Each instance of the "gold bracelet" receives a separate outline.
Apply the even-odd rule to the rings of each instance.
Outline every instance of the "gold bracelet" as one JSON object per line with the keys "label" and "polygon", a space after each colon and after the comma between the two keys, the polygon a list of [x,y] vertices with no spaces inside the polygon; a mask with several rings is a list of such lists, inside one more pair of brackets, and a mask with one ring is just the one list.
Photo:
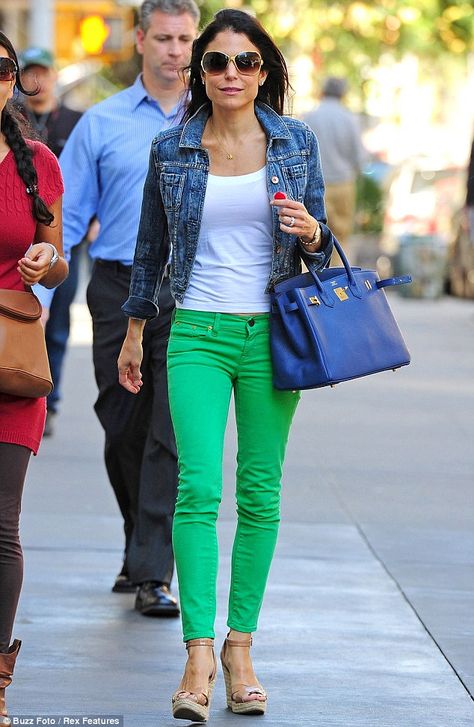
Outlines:
{"label": "gold bracelet", "polygon": [[304,241],[300,236],[299,240],[303,246],[308,247],[319,243],[321,239],[321,228],[319,224],[317,222],[317,226],[314,234],[312,239],[308,242]]}

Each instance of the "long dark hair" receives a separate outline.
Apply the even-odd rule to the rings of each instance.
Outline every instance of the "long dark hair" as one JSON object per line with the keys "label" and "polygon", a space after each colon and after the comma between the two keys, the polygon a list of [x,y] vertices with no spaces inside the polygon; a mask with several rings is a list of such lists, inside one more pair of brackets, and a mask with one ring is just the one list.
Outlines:
{"label": "long dark hair", "polygon": [[183,120],[188,120],[203,104],[211,106],[211,102],[207,97],[201,75],[201,59],[207,47],[218,34],[224,31],[230,30],[236,33],[245,35],[258,48],[263,60],[262,69],[268,73],[265,83],[258,90],[257,100],[266,103],[279,114],[283,115],[286,96],[290,87],[286,63],[282,54],[269,35],[257,19],[244,11],[232,9],[219,10],[197,39],[193,43],[190,65],[186,69],[189,73],[190,101]]}
{"label": "long dark hair", "polygon": [[[27,193],[32,197],[32,212],[34,219],[38,222],[49,225],[53,222],[54,217],[38,193],[38,179],[36,170],[33,163],[33,152],[26,142],[21,129],[23,125],[21,116],[10,101],[8,101],[1,115],[1,130],[5,137],[6,142],[13,153],[18,173],[25,184]],[[12,44],[6,36],[0,30],[0,46],[5,48],[10,59],[19,67],[17,55]],[[17,89],[27,96],[35,95],[36,91],[28,91],[23,87],[17,71],[15,82]]]}

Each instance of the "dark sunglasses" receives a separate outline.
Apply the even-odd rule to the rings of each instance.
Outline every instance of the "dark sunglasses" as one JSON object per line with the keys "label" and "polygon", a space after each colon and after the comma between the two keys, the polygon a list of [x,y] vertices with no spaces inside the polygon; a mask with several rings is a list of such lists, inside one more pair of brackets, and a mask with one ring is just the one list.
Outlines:
{"label": "dark sunglasses", "polygon": [[8,57],[0,57],[0,82],[14,81],[17,73],[18,69],[14,61]]}
{"label": "dark sunglasses", "polygon": [[225,72],[230,62],[233,62],[238,72],[243,75],[252,76],[258,74],[263,64],[263,61],[259,53],[253,51],[241,52],[233,56],[230,56],[222,52],[216,51],[207,51],[203,56],[201,60],[201,66],[203,71],[211,75],[217,75]]}

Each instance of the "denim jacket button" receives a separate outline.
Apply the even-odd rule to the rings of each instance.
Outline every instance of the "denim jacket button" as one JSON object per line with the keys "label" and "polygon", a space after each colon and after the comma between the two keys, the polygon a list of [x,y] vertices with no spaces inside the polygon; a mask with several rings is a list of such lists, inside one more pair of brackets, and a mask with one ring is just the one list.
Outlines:
{"label": "denim jacket button", "polygon": [[275,175],[273,176],[272,176],[271,180],[273,184],[277,184],[279,182],[279,178]]}

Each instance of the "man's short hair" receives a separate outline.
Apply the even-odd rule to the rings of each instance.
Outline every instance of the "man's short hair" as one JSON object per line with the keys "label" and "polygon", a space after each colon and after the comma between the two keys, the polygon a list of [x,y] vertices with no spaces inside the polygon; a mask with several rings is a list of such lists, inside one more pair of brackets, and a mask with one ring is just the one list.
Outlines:
{"label": "man's short hair", "polygon": [[200,19],[200,10],[194,0],[144,0],[140,8],[139,15],[139,25],[145,34],[149,28],[151,23],[151,15],[156,11],[171,15],[180,15],[187,12],[195,21],[196,27],[199,23]]}
{"label": "man's short hair", "polygon": [[339,77],[328,77],[325,81],[323,85],[322,92],[323,96],[337,98],[341,98],[347,93],[348,87],[347,81],[343,78]]}

